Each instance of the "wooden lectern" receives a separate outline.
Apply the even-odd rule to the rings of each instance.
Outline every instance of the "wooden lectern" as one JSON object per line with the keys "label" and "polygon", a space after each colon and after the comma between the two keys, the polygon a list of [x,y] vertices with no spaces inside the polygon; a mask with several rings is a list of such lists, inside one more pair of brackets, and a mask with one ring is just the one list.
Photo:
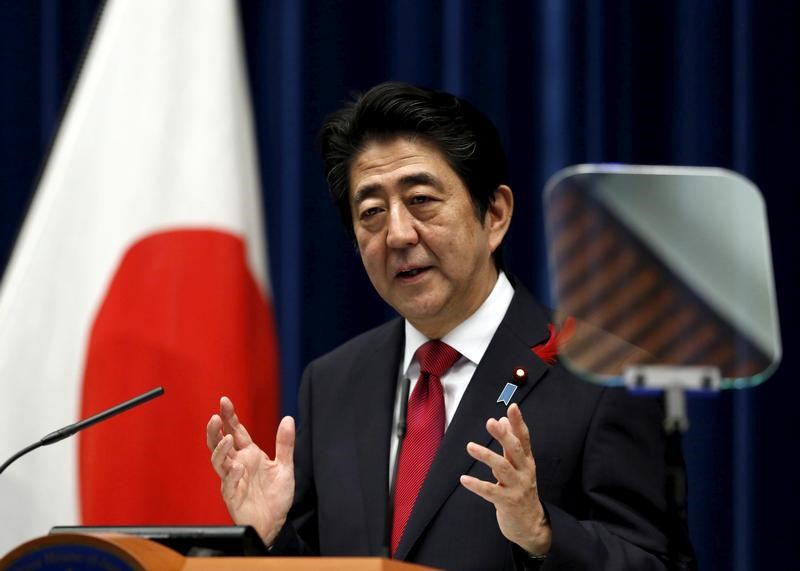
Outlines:
{"label": "wooden lectern", "polygon": [[10,571],[62,569],[97,571],[112,569],[123,571],[209,571],[213,570],[248,571],[275,571],[279,570],[296,571],[420,571],[431,568],[408,563],[380,558],[360,557],[186,557],[158,543],[141,537],[119,534],[76,534],[46,535],[27,542],[14,549],[0,560],[0,571]]}

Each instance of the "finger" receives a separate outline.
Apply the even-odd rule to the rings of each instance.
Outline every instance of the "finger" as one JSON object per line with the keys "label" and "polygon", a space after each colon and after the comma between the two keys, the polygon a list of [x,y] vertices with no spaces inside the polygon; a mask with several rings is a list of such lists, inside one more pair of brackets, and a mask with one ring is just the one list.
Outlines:
{"label": "finger", "polygon": [[532,456],[532,449],[529,430],[527,425],[524,421],[520,408],[515,402],[508,409],[507,416],[509,420],[513,434],[516,436],[522,445],[523,451],[525,455]]}
{"label": "finger", "polygon": [[207,445],[209,451],[213,452],[219,443],[223,436],[222,429],[222,422],[220,416],[215,414],[210,418],[206,429]]}
{"label": "finger", "polygon": [[281,421],[278,428],[276,436],[276,454],[275,459],[279,462],[289,465],[293,465],[293,457],[296,433],[294,419],[289,416],[285,416]]}
{"label": "finger", "polygon": [[235,497],[238,485],[244,474],[244,466],[240,463],[234,462],[225,477],[222,479],[221,490],[223,497],[227,502]]}
{"label": "finger", "polygon": [[500,489],[497,485],[466,475],[460,475],[460,482],[465,488],[479,496],[485,500],[495,504],[500,501],[500,497],[498,491]]}
{"label": "finger", "polygon": [[225,463],[229,458],[229,454],[233,446],[233,438],[229,435],[225,435],[212,452],[211,459],[212,466],[219,477],[224,479],[227,475],[230,469],[230,462]]}
{"label": "finger", "polygon": [[514,435],[508,418],[503,417],[499,420],[489,419],[486,426],[488,433],[500,443],[503,448],[503,454],[507,460],[511,463],[514,468],[520,468],[525,465],[526,457],[522,445],[518,438]]}
{"label": "finger", "polygon": [[501,485],[507,485],[515,481],[514,473],[514,469],[506,458],[483,446],[477,444],[473,442],[467,443],[467,451],[470,456],[484,464],[491,469],[494,476]]}
{"label": "finger", "polygon": [[222,421],[224,431],[233,435],[235,446],[239,449],[252,444],[252,440],[244,425],[240,423],[233,404],[229,397],[223,396],[220,400],[220,414]]}

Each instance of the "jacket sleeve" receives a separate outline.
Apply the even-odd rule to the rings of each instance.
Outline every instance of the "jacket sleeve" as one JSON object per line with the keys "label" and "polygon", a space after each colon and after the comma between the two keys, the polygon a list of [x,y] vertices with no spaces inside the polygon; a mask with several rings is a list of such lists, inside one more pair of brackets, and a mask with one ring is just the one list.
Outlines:
{"label": "jacket sleeve", "polygon": [[[662,427],[663,411],[658,401],[650,397],[631,396],[624,388],[603,389],[587,433],[582,464],[581,487],[584,497],[582,514],[572,514],[555,505],[544,503],[553,533],[550,555],[540,567],[543,571],[555,569],[640,570],[693,569],[693,555],[686,531],[685,521],[677,521],[678,516],[669,512],[666,491],[666,436]],[[674,560],[671,568],[668,562],[671,556]]]}
{"label": "jacket sleeve", "polygon": [[287,522],[279,533],[270,551],[277,555],[298,555],[313,556],[319,554],[316,490],[313,477],[311,426],[311,382],[313,362],[304,371],[299,392],[299,420],[294,453],[295,491],[293,503],[287,518]]}

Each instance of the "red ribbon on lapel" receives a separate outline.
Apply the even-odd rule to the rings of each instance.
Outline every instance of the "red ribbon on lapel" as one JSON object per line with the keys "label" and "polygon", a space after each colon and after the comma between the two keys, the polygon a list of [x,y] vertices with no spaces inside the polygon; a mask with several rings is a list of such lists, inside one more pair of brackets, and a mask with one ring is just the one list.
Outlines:
{"label": "red ribbon on lapel", "polygon": [[550,336],[547,341],[531,348],[531,351],[547,364],[553,366],[556,362],[560,348],[566,345],[574,331],[575,325],[575,320],[569,315],[564,321],[560,331],[556,330],[555,326],[551,323],[547,324]]}

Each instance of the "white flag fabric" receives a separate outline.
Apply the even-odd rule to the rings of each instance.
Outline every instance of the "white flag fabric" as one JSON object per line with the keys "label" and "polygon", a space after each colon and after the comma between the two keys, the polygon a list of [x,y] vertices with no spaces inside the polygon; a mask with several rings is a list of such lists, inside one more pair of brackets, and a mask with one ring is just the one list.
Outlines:
{"label": "white flag fabric", "polygon": [[0,440],[0,462],[46,434],[161,384],[166,395],[63,441],[25,455],[0,475],[0,554],[56,525],[92,524],[229,523],[205,446],[205,425],[223,393],[232,397],[253,435],[265,444],[273,440],[278,411],[277,346],[272,315],[254,132],[236,2],[213,0],[108,0],[0,288],[0,417],[4,426]]}

